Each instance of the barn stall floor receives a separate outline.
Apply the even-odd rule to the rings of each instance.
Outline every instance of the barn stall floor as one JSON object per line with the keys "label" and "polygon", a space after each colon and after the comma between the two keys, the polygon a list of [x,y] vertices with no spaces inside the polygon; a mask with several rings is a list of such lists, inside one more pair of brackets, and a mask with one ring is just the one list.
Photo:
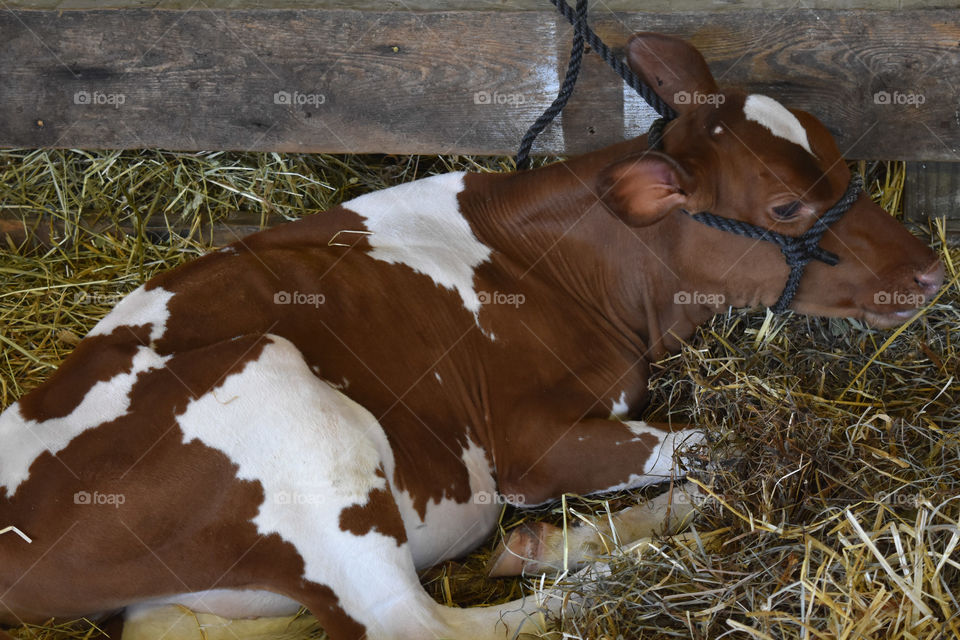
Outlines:
{"label": "barn stall floor", "polygon": [[[589,592],[588,605],[562,623],[569,638],[695,637],[810,638],[854,637],[925,638],[960,636],[960,449],[960,251],[944,248],[943,231],[934,224],[924,231],[945,258],[949,285],[921,317],[894,331],[875,331],[856,321],[767,316],[764,311],[734,312],[716,317],[681,352],[654,366],[652,413],[660,419],[708,426],[716,436],[705,455],[726,462],[690,531],[681,537],[655,539],[626,550],[611,544],[610,572],[562,584],[570,592]],[[360,156],[344,157],[283,154],[39,151],[0,151],[0,226],[0,301],[0,407],[5,407],[45,378],[117,299],[154,274],[200,254],[232,233],[216,226],[241,210],[247,225],[273,224],[317,211],[370,190],[450,169],[507,170],[510,162],[501,158]],[[482,568],[496,541],[492,540],[467,559],[427,571],[422,581],[439,601],[466,606],[515,599],[530,585],[522,580],[485,580]],[[502,524],[505,531],[530,518],[573,523],[583,514],[630,504],[640,496],[621,495],[606,501],[577,499],[535,512],[505,512]],[[893,212],[900,208],[903,165],[867,165],[873,195]],[[87,621],[10,630],[19,638],[96,638],[102,634]],[[52,245],[21,244],[14,218],[30,219],[30,237],[53,240]],[[318,629],[300,637],[324,637]]]}

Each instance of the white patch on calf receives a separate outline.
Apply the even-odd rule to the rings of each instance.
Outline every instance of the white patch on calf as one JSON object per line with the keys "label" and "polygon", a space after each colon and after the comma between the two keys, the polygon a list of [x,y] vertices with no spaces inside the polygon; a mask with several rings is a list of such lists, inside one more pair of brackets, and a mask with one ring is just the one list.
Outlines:
{"label": "white patch on calf", "polygon": [[[126,610],[121,640],[293,640],[317,636],[318,623],[310,615],[294,618],[292,614],[252,618],[241,616],[231,619],[214,614],[187,610],[188,605],[164,605],[147,608],[140,605],[134,605]],[[295,614],[299,605],[293,602]]]}
{"label": "white patch on calf", "polygon": [[642,473],[632,474],[626,482],[604,489],[598,493],[634,488],[660,483],[678,476],[678,472],[674,463],[674,453],[678,448],[682,449],[702,442],[705,436],[703,431],[698,429],[688,429],[669,432],[658,428],[652,427],[642,421],[631,421],[623,423],[636,438],[632,441],[640,441],[643,434],[653,435],[659,441],[652,449],[648,458],[645,462]]}
{"label": "white patch on calf", "polygon": [[[385,434],[373,414],[314,376],[297,348],[286,339],[269,335],[270,342],[255,361],[248,362],[240,372],[227,376],[219,387],[189,403],[177,420],[187,442],[196,440],[226,455],[237,468],[237,479],[260,483],[265,497],[252,521],[261,535],[276,534],[293,546],[304,561],[303,579],[330,586],[346,613],[367,626],[369,636],[387,635],[382,624],[396,624],[398,619],[420,628],[423,622],[398,613],[435,606],[419,585],[408,546],[374,529],[362,536],[340,528],[340,514],[348,507],[366,504],[371,490],[387,488],[387,481],[376,473],[390,447]],[[401,629],[397,631],[417,638],[415,631]]]}
{"label": "white patch on calf", "polygon": [[454,290],[460,295],[465,308],[477,316],[481,303],[474,287],[474,271],[482,263],[490,259],[491,249],[476,238],[469,224],[460,211],[457,197],[464,187],[464,172],[455,172],[431,177],[370,193],[344,203],[344,207],[364,217],[367,229],[371,232],[367,239],[372,248],[369,256],[389,263],[407,265],[415,271],[431,278],[436,285]]}
{"label": "white patch on calf", "polygon": [[137,326],[151,324],[150,338],[151,344],[162,337],[166,328],[166,323],[169,317],[168,304],[174,293],[159,287],[147,290],[142,286],[134,290],[120,301],[104,318],[100,320],[88,334],[88,336],[105,335],[112,333],[119,326]]}
{"label": "white patch on calf", "polygon": [[[408,532],[410,549],[417,569],[421,570],[447,559],[458,557],[470,551],[486,539],[495,526],[502,505],[498,504],[495,479],[484,449],[471,440],[460,456],[469,474],[471,500],[465,503],[459,503],[449,499],[428,503],[423,521],[414,507],[412,497],[406,492],[394,490],[394,495]],[[392,452],[385,465],[388,477],[393,478],[394,464]]]}
{"label": "white patch on calf", "polygon": [[258,359],[247,364],[241,372],[228,376],[219,387],[189,403],[184,413],[177,418],[186,443],[196,440],[225,454],[238,468],[237,477],[242,480],[259,481],[264,488],[265,500],[253,522],[263,535],[277,534],[295,545],[306,561],[305,577],[321,582],[327,561],[309,550],[318,548],[310,512],[314,510],[336,517],[345,507],[365,503],[371,490],[387,488],[385,480],[375,474],[380,462],[377,449],[358,427],[365,412],[359,405],[349,406],[342,395],[310,373],[299,351],[286,340],[271,335],[272,343],[266,346]]}
{"label": "white patch on calf", "polygon": [[629,410],[629,406],[626,399],[626,391],[621,391],[619,398],[613,401],[610,417],[612,419],[623,419]]}
{"label": "white patch on calf", "polygon": [[777,101],[767,96],[756,94],[747,96],[744,106],[744,113],[747,119],[756,122],[765,127],[775,135],[801,146],[808,152],[813,154],[808,142],[806,130],[795,115]]}
{"label": "white patch on calf", "polygon": [[130,621],[149,613],[152,609],[169,605],[175,605],[188,608],[194,613],[204,613],[213,614],[226,618],[293,616],[300,610],[300,604],[290,598],[270,592],[253,590],[216,589],[206,591],[166,596],[141,602],[127,607],[125,613],[126,620]]}
{"label": "white patch on calf", "polygon": [[130,403],[129,395],[139,374],[163,366],[170,356],[161,357],[147,347],[139,347],[134,355],[130,372],[119,374],[108,380],[98,382],[90,388],[78,406],[67,416],[41,421],[25,420],[20,411],[19,403],[15,403],[0,415],[0,442],[4,443],[0,449],[0,486],[6,487],[8,496],[13,495],[20,484],[28,478],[30,465],[45,451],[55,455],[68,446],[73,439],[88,430],[115,420],[128,412]]}

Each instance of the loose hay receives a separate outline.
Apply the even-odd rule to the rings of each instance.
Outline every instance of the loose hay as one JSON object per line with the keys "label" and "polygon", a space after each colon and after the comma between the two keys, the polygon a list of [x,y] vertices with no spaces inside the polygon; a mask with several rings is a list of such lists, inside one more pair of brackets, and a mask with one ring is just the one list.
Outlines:
{"label": "loose hay", "polygon": [[[589,597],[562,627],[568,638],[861,638],[960,638],[960,490],[960,288],[957,283],[960,251],[946,249],[942,226],[932,225],[932,238],[947,265],[948,287],[920,318],[895,332],[875,331],[855,321],[769,316],[762,311],[732,312],[713,318],[681,352],[658,363],[651,384],[653,418],[709,427],[715,438],[703,455],[723,462],[692,530],[681,536],[643,541],[627,549],[612,548],[606,567],[564,582],[563,589]],[[1,151],[0,156],[0,230],[11,231],[14,219],[44,217],[30,235],[55,240],[54,247],[17,246],[14,233],[0,250],[0,408],[41,382],[115,301],[154,274],[205,252],[213,226],[241,210],[263,225],[300,217],[370,190],[453,169],[503,171],[512,165],[505,159],[214,153],[35,151]],[[483,568],[494,540],[462,562],[447,563],[424,574],[423,582],[439,601],[463,606],[496,603],[519,597],[528,585],[519,580],[485,580]],[[569,499],[565,508],[505,512],[504,530],[532,517],[574,523],[577,513],[602,513],[637,501],[629,493],[609,500]],[[893,212],[900,210],[904,165],[864,165],[874,197]],[[75,624],[24,627],[13,632],[20,637],[48,640],[102,637],[96,625],[81,620]]]}

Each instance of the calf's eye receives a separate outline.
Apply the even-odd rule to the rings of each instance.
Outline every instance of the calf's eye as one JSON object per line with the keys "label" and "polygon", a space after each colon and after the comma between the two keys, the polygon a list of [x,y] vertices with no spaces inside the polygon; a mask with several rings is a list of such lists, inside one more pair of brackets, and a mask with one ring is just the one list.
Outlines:
{"label": "calf's eye", "polygon": [[794,201],[786,204],[773,207],[773,211],[776,217],[783,219],[789,219],[796,215],[803,204],[799,201]]}

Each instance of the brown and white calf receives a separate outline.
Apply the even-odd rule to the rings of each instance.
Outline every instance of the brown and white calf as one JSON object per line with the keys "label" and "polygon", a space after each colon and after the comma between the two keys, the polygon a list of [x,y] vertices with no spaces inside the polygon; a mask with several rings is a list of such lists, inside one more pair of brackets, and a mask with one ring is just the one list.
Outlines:
{"label": "brown and white calf", "polygon": [[[0,528],[16,527],[0,537],[0,620],[5,623],[108,614],[127,608],[128,620],[148,619],[152,608],[174,603],[227,617],[280,616],[303,604],[335,638],[509,638],[537,607],[534,601],[464,611],[439,605],[419,586],[417,570],[466,553],[491,534],[498,518],[497,492],[520,506],[544,503],[566,492],[585,494],[661,482],[675,471],[674,448],[699,431],[642,422],[649,361],[673,350],[711,315],[730,306],[773,305],[790,271],[776,246],[706,227],[681,211],[708,211],[794,236],[802,233],[844,193],[851,175],[831,137],[819,121],[764,97],[719,90],[699,53],[678,39],[639,33],[628,46],[631,66],[681,113],[666,129],[661,152],[648,152],[644,137],[533,171],[499,175],[451,173],[371,193],[318,215],[271,229],[157,277],[129,295],[94,328],[52,377],[0,416]],[[899,324],[940,286],[944,274],[936,255],[863,194],[820,242],[839,262],[809,264],[791,308],[804,314],[857,317],[883,327]],[[681,92],[722,96],[723,100],[673,100]]]}

